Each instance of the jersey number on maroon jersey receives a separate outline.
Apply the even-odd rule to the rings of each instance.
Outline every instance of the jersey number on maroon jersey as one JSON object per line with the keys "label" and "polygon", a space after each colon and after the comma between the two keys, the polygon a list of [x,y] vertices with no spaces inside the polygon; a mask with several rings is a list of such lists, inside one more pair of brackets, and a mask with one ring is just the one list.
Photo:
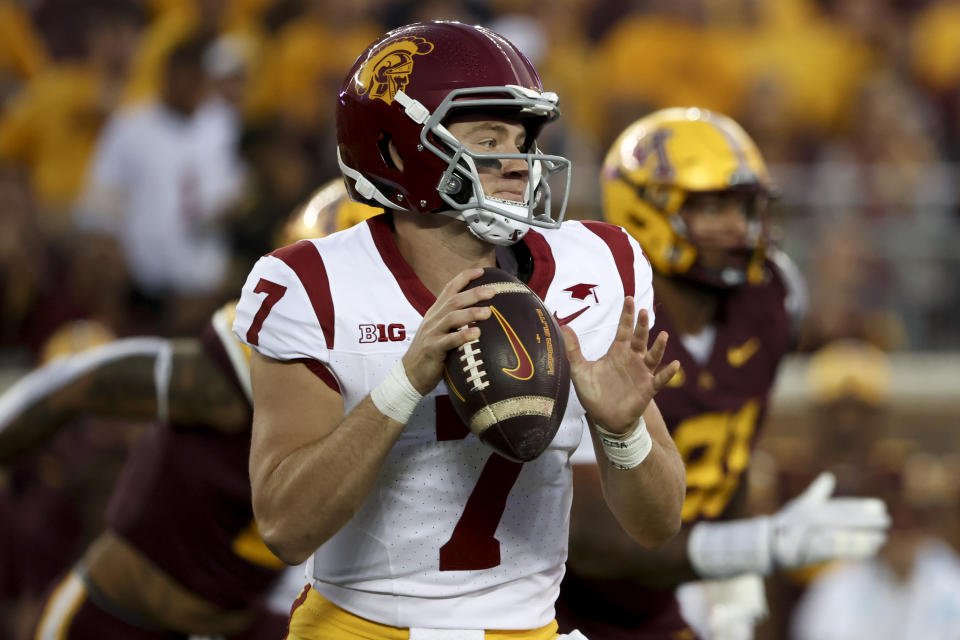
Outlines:
{"label": "jersey number on maroon jersey", "polygon": [[720,516],[738,488],[741,476],[749,462],[752,437],[755,431],[759,412],[759,403],[752,399],[735,412],[718,412],[699,415],[683,420],[674,431],[672,435],[685,464],[687,476],[687,491],[682,510],[682,521],[688,522],[700,517],[713,518]]}
{"label": "jersey number on maroon jersey", "polygon": [[[501,564],[500,543],[494,535],[505,510],[507,498],[519,475],[522,465],[491,453],[456,525],[450,538],[440,549],[439,560],[439,570],[444,571],[489,569]],[[448,396],[442,395],[435,398],[436,416],[436,431],[438,441],[458,440],[467,437],[470,432],[455,412]]]}
{"label": "jersey number on maroon jersey", "polygon": [[248,343],[254,345],[259,345],[259,333],[266,318],[269,314],[273,307],[283,296],[287,289],[286,287],[262,278],[261,277],[254,290],[255,293],[267,293],[249,328],[246,337]]}

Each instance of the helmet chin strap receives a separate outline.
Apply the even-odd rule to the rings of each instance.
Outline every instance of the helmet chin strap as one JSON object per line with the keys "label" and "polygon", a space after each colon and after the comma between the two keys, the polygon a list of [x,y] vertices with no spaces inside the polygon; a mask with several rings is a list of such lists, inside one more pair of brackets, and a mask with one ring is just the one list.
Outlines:
{"label": "helmet chin strap", "polygon": [[[510,246],[521,240],[530,229],[530,225],[497,213],[478,208],[471,208],[461,211],[447,210],[436,212],[466,223],[472,234],[482,241],[499,246]],[[515,207],[519,210],[526,211],[526,207],[510,204],[501,206]]]}

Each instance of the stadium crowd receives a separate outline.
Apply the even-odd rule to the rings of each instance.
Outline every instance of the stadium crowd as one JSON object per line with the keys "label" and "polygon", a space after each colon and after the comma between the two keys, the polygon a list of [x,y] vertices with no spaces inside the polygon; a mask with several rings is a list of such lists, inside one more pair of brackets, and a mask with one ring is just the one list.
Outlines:
{"label": "stadium crowd", "polygon": [[[0,368],[21,371],[91,345],[133,335],[196,336],[217,308],[236,297],[253,262],[276,246],[288,215],[320,185],[337,176],[333,100],[354,56],[386,29],[423,19],[449,19],[485,25],[514,41],[534,61],[548,90],[558,92],[564,117],[543,135],[540,146],[572,159],[574,170],[568,218],[599,219],[602,156],[625,126],[655,109],[681,105],[715,110],[737,119],[762,149],[780,194],[772,209],[772,233],[799,265],[810,291],[810,309],[800,334],[800,351],[819,354],[826,365],[811,371],[812,414],[831,403],[842,403],[849,428],[810,434],[800,448],[789,438],[771,443],[752,479],[757,511],[773,511],[821,470],[833,469],[844,492],[885,496],[896,522],[888,551],[861,575],[839,576],[802,596],[813,575],[780,576],[770,582],[771,621],[757,631],[771,638],[833,638],[817,627],[842,597],[843,581],[916,580],[928,552],[944,594],[960,579],[952,549],[960,539],[957,512],[957,460],[890,436],[882,427],[891,382],[863,373],[885,371],[887,351],[960,349],[956,318],[960,308],[960,79],[960,0],[462,0],[455,2],[396,0],[0,0]],[[92,421],[65,433],[43,452],[0,474],[0,521],[18,524],[0,527],[0,640],[21,640],[46,590],[100,530],[106,496],[125,452],[143,428],[116,429],[109,423]],[[828,349],[842,338],[860,341],[841,359]],[[850,628],[860,629],[872,613],[848,609]],[[926,633],[904,613],[904,633]],[[851,456],[818,457],[818,447]],[[901,601],[888,609],[917,612]],[[893,585],[881,596],[896,599]]]}
{"label": "stadium crowd", "polygon": [[[279,215],[336,172],[332,138],[332,98],[353,56],[382,29],[429,16],[485,24],[519,43],[560,96],[565,118],[545,143],[572,158],[576,168],[570,217],[597,218],[599,157],[625,125],[653,109],[686,104],[716,110],[740,121],[764,151],[782,195],[775,212],[788,249],[805,269],[818,312],[808,325],[806,346],[814,347],[835,335],[859,334],[892,348],[931,349],[956,346],[958,338],[950,326],[958,294],[951,271],[958,224],[955,162],[960,154],[960,45],[960,5],[946,0],[802,0],[566,1],[561,4],[503,0],[439,3],[378,0],[338,3],[303,0],[120,0],[5,2],[0,4],[0,148],[3,224],[3,318],[0,339],[6,357],[29,363],[56,328],[77,317],[97,320],[119,336],[153,329],[166,334],[195,327],[220,298],[231,295],[252,260],[268,249]],[[162,108],[146,109],[152,100],[166,105],[177,117]]]}

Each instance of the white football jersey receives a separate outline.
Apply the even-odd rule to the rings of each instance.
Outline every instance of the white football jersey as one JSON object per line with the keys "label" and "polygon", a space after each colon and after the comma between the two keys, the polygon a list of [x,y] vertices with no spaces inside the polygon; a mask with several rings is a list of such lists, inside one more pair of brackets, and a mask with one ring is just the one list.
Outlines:
{"label": "white football jersey", "polygon": [[[443,383],[423,398],[386,460],[373,490],[354,518],[314,553],[307,569],[315,589],[336,604],[364,618],[399,627],[528,629],[551,622],[566,557],[571,493],[570,456],[584,433],[585,413],[573,389],[561,427],[549,448],[535,460],[521,465],[499,457],[472,435],[455,415]],[[307,359],[319,361],[331,372],[349,413],[370,392],[405,353],[434,297],[417,278],[397,248],[387,216],[381,216],[321,239],[302,241],[261,258],[246,281],[233,327],[237,336],[265,355],[280,360]],[[533,257],[534,270],[528,283],[560,321],[576,331],[586,358],[598,359],[614,338],[624,295],[636,295],[637,307],[652,310],[653,297],[650,268],[637,243],[620,228],[597,222],[566,222],[559,230],[530,231],[523,241]]]}

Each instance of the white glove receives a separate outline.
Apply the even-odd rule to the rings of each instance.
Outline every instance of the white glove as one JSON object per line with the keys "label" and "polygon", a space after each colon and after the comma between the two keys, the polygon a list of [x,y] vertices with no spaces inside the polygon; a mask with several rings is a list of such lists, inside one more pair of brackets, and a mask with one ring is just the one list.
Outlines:
{"label": "white glove", "polygon": [[720,605],[711,609],[709,617],[709,633],[707,637],[711,640],[754,640],[754,629],[756,622],[745,612],[733,605]]}
{"label": "white glove", "polygon": [[754,636],[754,626],[768,616],[768,610],[763,581],[758,574],[746,574],[733,578],[708,581],[705,586],[710,607],[708,618],[708,626],[711,640],[752,640]]}
{"label": "white glove", "polygon": [[884,503],[876,498],[831,497],[836,482],[833,473],[824,472],[799,496],[788,502],[775,515],[723,522],[700,522],[693,527],[688,543],[688,556],[694,569],[704,578],[726,577],[750,572],[768,576],[774,569],[802,567],[834,559],[857,560],[873,556],[885,541],[890,519]]}
{"label": "white glove", "polygon": [[707,640],[753,640],[755,626],[769,615],[762,577],[756,574],[744,574],[733,578],[697,581],[686,583],[677,588],[676,594],[683,618],[699,636]]}

